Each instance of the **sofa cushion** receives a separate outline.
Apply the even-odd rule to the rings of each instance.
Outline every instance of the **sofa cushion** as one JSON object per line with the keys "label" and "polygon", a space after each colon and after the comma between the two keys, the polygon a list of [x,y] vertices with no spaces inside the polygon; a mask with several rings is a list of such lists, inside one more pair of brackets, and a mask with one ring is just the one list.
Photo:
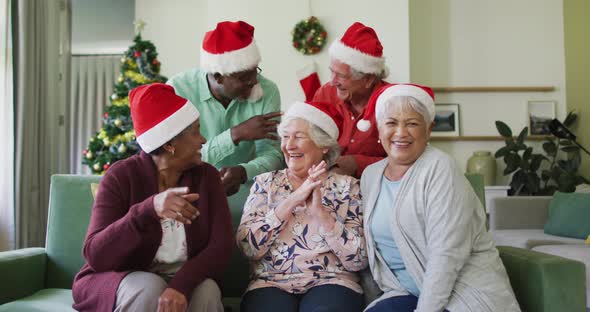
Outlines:
{"label": "sofa cushion", "polygon": [[31,312],[40,311],[38,312],[53,311],[60,312],[75,311],[72,307],[73,301],[71,289],[57,289],[53,288],[51,289],[43,289],[30,296],[22,298],[22,299],[10,302],[0,306],[0,312],[15,312],[24,311]]}
{"label": "sofa cushion", "polygon": [[91,192],[94,200],[95,198],[96,200],[96,195],[98,191],[99,183],[91,183],[90,186]]}
{"label": "sofa cushion", "polygon": [[545,233],[554,235],[563,236],[581,239],[586,239],[590,233],[590,194],[580,193],[566,193],[556,192],[553,197],[549,205],[549,216],[548,221],[545,226]]}
{"label": "sofa cushion", "polygon": [[100,180],[99,176],[53,175],[51,179],[46,245],[47,261],[47,271],[45,288],[71,288],[73,279],[84,263],[82,255],[82,247],[89,223],[93,200],[90,188],[90,183],[96,183]]}
{"label": "sofa cushion", "polygon": [[544,246],[538,246],[532,249],[535,251],[541,252],[579,261],[585,264],[586,268],[586,281],[587,289],[586,287],[587,306],[590,307],[590,246],[586,245],[546,245]]}
{"label": "sofa cushion", "polygon": [[528,249],[531,249],[537,246],[542,245],[576,244],[584,244],[584,240],[557,236],[547,234],[541,229],[520,229],[516,230],[495,230],[491,232],[494,240],[497,246],[510,246]]}

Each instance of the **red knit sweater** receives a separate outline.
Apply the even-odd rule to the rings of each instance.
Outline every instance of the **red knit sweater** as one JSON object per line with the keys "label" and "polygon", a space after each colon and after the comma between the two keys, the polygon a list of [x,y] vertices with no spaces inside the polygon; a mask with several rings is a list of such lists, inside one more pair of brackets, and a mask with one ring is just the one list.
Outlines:
{"label": "red knit sweater", "polygon": [[[86,262],[75,278],[73,286],[74,309],[81,311],[113,311],[117,289],[122,279],[131,271],[147,271],[154,258],[161,241],[162,235],[160,220],[153,207],[153,196],[158,193],[157,169],[150,155],[143,153],[117,162],[111,166],[101,181],[94,205],[87,234],[82,251]],[[194,288],[207,278],[217,279],[227,266],[233,246],[233,237],[230,213],[218,171],[211,165],[205,163],[184,172],[178,186],[188,186],[191,192],[199,193],[200,197],[194,205],[200,210],[200,216],[190,225],[185,225],[188,259],[170,282],[168,286],[184,294],[189,303]]]}

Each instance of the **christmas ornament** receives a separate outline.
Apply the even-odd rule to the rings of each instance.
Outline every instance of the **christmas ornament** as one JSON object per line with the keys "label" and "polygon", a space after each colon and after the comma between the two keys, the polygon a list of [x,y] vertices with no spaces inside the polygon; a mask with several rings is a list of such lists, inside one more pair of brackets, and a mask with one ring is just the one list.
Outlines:
{"label": "christmas ornament", "polygon": [[125,144],[121,144],[118,148],[118,152],[122,154],[126,152],[127,150],[127,148]]}
{"label": "christmas ornament", "polygon": [[307,55],[315,54],[321,51],[325,44],[326,43],[327,33],[322,25],[316,17],[313,16],[296,24],[292,32],[292,43],[294,48],[300,52]]}
{"label": "christmas ornament", "polygon": [[95,163],[93,166],[93,168],[96,172],[97,171],[100,169],[100,165],[99,163]]}
{"label": "christmas ornament", "polygon": [[118,78],[118,82],[120,83],[124,81],[124,77],[123,76],[119,76]]}
{"label": "christmas ornament", "polygon": [[92,159],[94,155],[93,154],[93,153],[89,151],[89,152],[86,153],[85,156],[87,159]]}
{"label": "christmas ornament", "polygon": [[138,58],[142,55],[141,54],[139,51],[135,51],[134,53],[134,57],[137,58]]}
{"label": "christmas ornament", "polygon": [[115,126],[120,127],[122,124],[123,123],[121,119],[117,118],[114,122]]}
{"label": "christmas ornament", "polygon": [[108,112],[105,112],[104,114],[104,118],[108,118],[109,116]]}
{"label": "christmas ornament", "polygon": [[106,171],[110,166],[108,163],[103,165],[103,170],[105,170]]}
{"label": "christmas ornament", "polygon": [[113,100],[117,100],[118,99],[118,95],[115,93],[111,95],[111,99]]}

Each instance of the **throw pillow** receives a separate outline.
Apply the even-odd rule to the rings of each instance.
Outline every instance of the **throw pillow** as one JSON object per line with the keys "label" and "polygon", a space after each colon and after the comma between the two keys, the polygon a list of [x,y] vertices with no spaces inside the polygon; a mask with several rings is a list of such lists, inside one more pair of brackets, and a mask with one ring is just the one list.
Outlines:
{"label": "throw pillow", "polygon": [[556,192],[551,200],[549,204],[549,217],[544,229],[545,233],[559,236],[563,236],[581,239],[585,240],[590,234],[590,194],[586,193],[566,193]]}
{"label": "throw pillow", "polygon": [[90,185],[92,196],[93,194],[93,199],[96,199],[96,195],[98,191],[99,184],[97,183],[91,183]]}

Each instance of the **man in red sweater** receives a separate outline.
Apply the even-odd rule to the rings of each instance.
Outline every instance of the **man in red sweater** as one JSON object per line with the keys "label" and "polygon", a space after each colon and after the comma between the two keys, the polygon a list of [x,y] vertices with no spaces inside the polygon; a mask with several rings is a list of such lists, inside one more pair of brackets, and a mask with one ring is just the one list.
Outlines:
{"label": "man in red sweater", "polygon": [[379,141],[374,115],[370,117],[372,121],[366,129],[361,129],[366,123],[360,122],[361,128],[357,128],[357,124],[361,119],[368,101],[373,93],[387,83],[383,80],[387,75],[382,46],[374,30],[358,21],[349,27],[340,40],[335,41],[331,46],[329,52],[331,58],[330,62],[331,80],[320,88],[315,94],[313,101],[328,102],[336,106],[344,118],[343,132],[339,140],[342,155],[337,161],[334,171],[359,178],[366,166],[384,158],[386,154]]}

